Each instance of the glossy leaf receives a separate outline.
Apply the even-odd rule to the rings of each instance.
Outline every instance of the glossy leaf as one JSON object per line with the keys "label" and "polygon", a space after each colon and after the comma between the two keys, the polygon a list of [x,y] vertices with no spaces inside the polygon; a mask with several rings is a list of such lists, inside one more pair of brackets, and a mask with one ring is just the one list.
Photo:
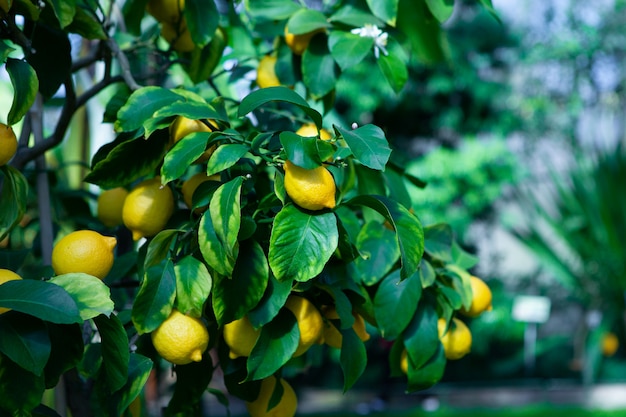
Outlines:
{"label": "glossy leaf", "polygon": [[220,16],[214,1],[212,0],[186,0],[183,12],[185,19],[193,41],[198,47],[203,47],[210,42],[218,26]]}
{"label": "glossy leaf", "polygon": [[225,31],[219,27],[215,32],[209,44],[201,48],[197,48],[192,51],[189,64],[183,66],[193,83],[197,84],[210,78],[214,71],[217,67],[223,54],[228,41]]}
{"label": "glossy leaf", "polygon": [[110,290],[101,280],[93,276],[82,273],[71,273],[54,277],[48,281],[61,287],[72,297],[78,308],[80,316],[84,321],[95,317],[101,314],[108,316],[111,314],[114,308],[114,304],[111,299]]}
{"label": "glossy leaf", "polygon": [[203,395],[212,379],[214,368],[210,355],[204,354],[201,362],[193,362],[188,364],[175,367],[176,381],[174,391],[165,411],[165,415],[192,415],[193,411],[200,406]]}
{"label": "glossy leaf", "polygon": [[320,140],[316,137],[303,137],[292,132],[286,131],[280,134],[280,141],[286,153],[286,158],[296,165],[306,169],[314,169],[322,165],[322,162],[333,155],[335,149],[328,141]]}
{"label": "glossy leaf", "polygon": [[435,283],[437,277],[436,273],[434,269],[430,263],[423,258],[420,263],[419,272],[420,279],[422,283],[423,288],[429,287]]}
{"label": "glossy leaf", "polygon": [[141,392],[152,370],[153,364],[150,359],[142,355],[135,353],[131,353],[129,357],[127,380],[123,387],[113,393],[109,393],[101,378],[97,379],[95,388],[100,398],[100,404],[103,409],[101,411],[106,415],[117,416],[121,416],[131,403]]}
{"label": "glossy leaf", "polygon": [[452,228],[447,224],[441,223],[439,224],[431,225],[424,228],[424,239],[425,251],[431,256],[442,261],[447,262],[451,262],[451,251],[453,240]]}
{"label": "glossy leaf", "polygon": [[454,0],[425,0],[428,7],[433,15],[438,21],[443,23],[450,18],[454,10]]}
{"label": "glossy leaf", "polygon": [[400,92],[408,80],[409,75],[406,63],[394,54],[390,53],[386,55],[381,53],[377,61],[378,65],[389,84],[396,93]]}
{"label": "glossy leaf", "polygon": [[279,86],[260,89],[254,91],[245,97],[240,104],[238,112],[240,118],[268,103],[274,101],[285,102],[293,104],[297,106],[305,112],[312,120],[318,128],[322,128],[322,116],[315,110],[310,107],[306,101],[297,93],[286,87]]}
{"label": "glossy leaf", "polygon": [[31,316],[20,314],[1,314],[0,319],[0,353],[4,355],[26,370],[32,373],[40,377],[49,358],[51,350],[51,344],[47,329],[44,323],[40,320]]}
{"label": "glossy leaf", "polygon": [[360,255],[354,261],[354,266],[360,280],[366,285],[373,285],[379,282],[392,268],[400,257],[400,252],[394,232],[382,226],[379,222],[373,221],[365,224],[358,236],[356,246]]}
{"label": "glossy leaf", "polygon": [[45,389],[43,377],[39,377],[23,368],[3,355],[0,355],[0,399],[0,411],[4,410],[9,416],[26,416],[30,415],[30,411],[40,404],[43,393]]}
{"label": "glossy leaf", "polygon": [[344,377],[344,384],[343,389],[344,393],[350,389],[363,373],[365,370],[367,363],[367,356],[365,346],[354,330],[351,327],[346,329],[341,329],[342,339],[342,343],[340,357],[340,364]]}
{"label": "glossy leaf", "polygon": [[35,97],[39,87],[39,81],[35,71],[28,62],[11,58],[7,58],[5,68],[9,75],[14,92],[12,104],[7,119],[7,123],[10,127],[20,121],[34,103]]}
{"label": "glossy leaf", "polygon": [[287,23],[287,27],[289,28],[289,33],[296,34],[302,34],[309,33],[322,28],[325,28],[330,26],[324,14],[314,9],[302,8],[291,15]]}
{"label": "glossy leaf", "polygon": [[104,40],[107,36],[102,24],[98,19],[96,14],[92,8],[88,5],[88,1],[78,0],[75,10],[75,14],[71,24],[66,27],[66,30],[72,33],[75,33],[87,39],[94,40]]}
{"label": "glossy leaf", "polygon": [[156,329],[170,314],[174,303],[176,292],[176,281],[174,269],[171,260],[166,260],[161,263],[146,269],[141,286],[133,304],[132,313],[132,321],[139,334],[148,333]]}
{"label": "glossy leaf", "polygon": [[359,35],[348,32],[340,31],[332,31],[329,35],[328,42],[329,48],[332,56],[343,71],[358,64],[368,55],[372,53],[374,41],[371,37],[362,37]]}
{"label": "glossy leaf", "polygon": [[175,102],[184,100],[184,98],[169,89],[155,86],[148,86],[135,91],[131,95],[124,106],[122,106],[118,112],[118,119],[114,124],[116,131],[133,131],[142,127],[145,121],[153,116],[155,112]]}
{"label": "glossy leaf", "polygon": [[386,23],[392,26],[395,26],[397,11],[398,13],[398,0],[367,0],[368,6],[375,16],[379,18]]}
{"label": "glossy leaf", "polygon": [[259,303],[265,291],[269,277],[269,269],[265,255],[261,247],[257,242],[249,240],[241,243],[239,257],[233,271],[232,278],[220,276],[216,277],[212,293],[213,308],[217,322],[221,325],[238,319],[242,317]]}
{"label": "glossy leaf", "polygon": [[182,139],[171,149],[165,155],[161,169],[161,174],[162,182],[166,184],[183,176],[189,166],[202,155],[206,148],[207,142],[211,133],[209,132],[194,132],[186,136]]}
{"label": "glossy leaf", "polygon": [[436,307],[424,299],[419,302],[417,310],[411,320],[402,337],[404,346],[407,350],[408,357],[412,366],[416,368],[422,367],[436,352],[440,344],[439,340],[437,323],[438,319]]}
{"label": "glossy leaf", "polygon": [[0,168],[3,185],[0,189],[0,240],[4,239],[8,232],[19,223],[26,211],[28,199],[28,182],[21,172],[11,166],[5,165]]}
{"label": "glossy leaf", "polygon": [[335,216],[331,213],[315,214],[305,213],[293,205],[287,205],[278,213],[274,219],[270,240],[269,255],[269,262],[273,273],[281,281],[294,279],[298,281],[308,281],[320,273],[338,246],[338,230]]}
{"label": "glossy leaf", "polygon": [[302,56],[302,75],[303,81],[313,98],[320,98],[331,92],[335,87],[340,71],[328,48],[327,41],[324,36],[314,36]]}
{"label": "glossy leaf", "polygon": [[47,0],[46,2],[51,6],[62,28],[67,26],[73,21],[75,13],[76,7],[76,0]]}
{"label": "glossy leaf", "polygon": [[141,36],[141,23],[146,12],[146,7],[149,0],[128,0],[123,3],[122,10],[123,15],[126,26],[127,32],[135,36]]}
{"label": "glossy leaf", "polygon": [[361,27],[367,24],[374,25],[382,27],[385,23],[370,13],[370,11],[365,8],[361,8],[358,3],[354,4],[347,3],[342,5],[329,19],[332,22],[336,22],[355,27]]}
{"label": "glossy leaf", "polygon": [[213,175],[229,168],[234,165],[247,153],[249,149],[247,146],[239,144],[225,144],[217,147],[207,163],[207,175]]}
{"label": "glossy leaf", "polygon": [[262,298],[254,309],[248,312],[248,317],[250,321],[255,328],[258,328],[270,322],[278,313],[285,303],[291,291],[293,282],[289,280],[282,281],[278,281],[274,276],[270,274],[266,290]]}
{"label": "glossy leaf", "polygon": [[367,167],[376,170],[384,170],[389,158],[391,151],[387,140],[383,131],[377,126],[369,124],[353,130],[349,130],[336,126],[333,127],[344,139],[357,160]]}
{"label": "glossy leaf", "polygon": [[123,387],[127,380],[130,354],[128,337],[124,328],[118,317],[114,314],[108,317],[103,315],[95,317],[94,321],[101,339],[102,349],[102,359],[103,363],[100,369],[101,375],[105,380],[108,390],[113,393]]}
{"label": "glossy leaf", "polygon": [[66,324],[82,322],[79,310],[72,297],[61,287],[48,282],[33,280],[17,280],[6,282],[0,286],[0,306],[12,309],[53,323]]}
{"label": "glossy leaf", "polygon": [[241,205],[240,201],[241,195],[241,188],[244,180],[243,177],[237,177],[232,180],[220,186],[214,193],[209,206],[209,210],[213,226],[217,237],[223,246],[227,257],[233,261],[237,259],[237,249],[238,243],[237,239],[241,223]]}
{"label": "glossy leaf", "polygon": [[394,271],[383,280],[377,290],[374,299],[374,311],[377,323],[382,336],[387,339],[392,340],[399,336],[409,324],[417,308],[422,292],[421,282],[415,276],[402,280],[399,271]]}
{"label": "glossy leaf", "polygon": [[247,12],[253,17],[258,19],[275,20],[282,20],[286,19],[294,13],[302,8],[299,4],[289,0],[245,0],[244,2]]}
{"label": "glossy leaf", "polygon": [[470,274],[465,270],[454,264],[450,264],[445,267],[447,271],[446,274],[452,278],[453,285],[455,289],[460,296],[461,297],[464,308],[469,309],[472,303],[473,295],[471,284]]}
{"label": "glossy leaf", "polygon": [[201,317],[205,302],[209,296],[212,286],[212,278],[205,265],[192,256],[186,256],[175,265],[174,269],[176,280],[176,301],[177,309],[183,313],[196,317]]}
{"label": "glossy leaf", "polygon": [[[449,53],[447,49],[447,45],[439,22],[432,15],[424,1],[404,0],[399,0],[398,6],[397,23],[397,28],[406,35],[411,46],[412,53],[416,55],[419,60],[427,64],[433,64],[445,61]],[[415,22],[420,22],[420,24],[415,24]]]}
{"label": "glossy leaf", "polygon": [[218,237],[213,224],[210,214],[205,213],[202,217],[199,225],[198,238],[199,247],[204,259],[211,268],[221,275],[228,277],[232,275],[233,270],[236,260],[228,256],[225,247]]}
{"label": "glossy leaf", "polygon": [[435,353],[421,368],[417,369],[409,366],[408,375],[408,386],[407,388],[409,392],[426,389],[437,383],[442,378],[445,368],[446,360],[443,347],[440,343]]}

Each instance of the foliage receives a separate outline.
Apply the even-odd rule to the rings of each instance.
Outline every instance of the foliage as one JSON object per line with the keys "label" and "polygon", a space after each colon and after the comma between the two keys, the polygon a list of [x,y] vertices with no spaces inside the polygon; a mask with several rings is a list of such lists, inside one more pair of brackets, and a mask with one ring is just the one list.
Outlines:
{"label": "foliage", "polygon": [[[2,40],[0,50],[16,94],[7,119],[12,126],[22,120],[21,136],[34,139],[21,145],[10,167],[0,167],[3,177],[1,201],[2,237],[10,236],[1,266],[25,272],[25,280],[6,283],[0,289],[0,304],[13,310],[0,316],[0,393],[2,414],[18,415],[55,414],[39,403],[45,389],[56,387],[62,374],[69,379],[72,415],[119,416],[139,394],[154,366],[161,361],[151,345],[150,335],[175,308],[204,321],[210,333],[209,348],[216,351],[229,393],[249,401],[257,396],[260,380],[280,372],[291,360],[299,330],[291,313],[283,307],[289,293],[304,296],[318,308],[335,304],[343,337],[340,361],[346,391],[358,380],[367,364],[366,347],[351,328],[355,310],[394,344],[389,360],[396,376],[401,348],[407,347],[411,360],[406,389],[412,392],[436,384],[446,364],[436,333],[421,330],[434,327],[439,316],[450,321],[457,310],[471,303],[468,269],[477,261],[458,246],[448,224],[423,225],[407,198],[407,181],[419,182],[401,166],[389,163],[391,149],[382,128],[370,124],[349,127],[333,123],[334,138],[328,142],[292,134],[304,121],[331,128],[325,117],[334,104],[335,88],[342,72],[364,60],[376,67],[394,90],[399,91],[408,79],[408,57],[430,63],[447,59],[442,24],[454,9],[445,1],[337,2],[320,8],[306,7],[288,0],[233,2],[187,0],[183,15],[194,50],[183,50],[174,38],[170,46],[158,33],[160,23],[146,13],[146,0],[126,1],[121,14],[117,4],[82,1],[46,1],[37,6],[25,0],[9,1],[9,11],[0,10]],[[121,186],[129,188],[144,179],[158,176],[182,203],[181,182],[199,170],[220,175],[220,183],[200,185],[192,198],[194,208],[209,206],[205,212],[188,209],[180,203],[162,232],[134,244],[125,228],[108,229],[91,215],[89,194],[79,189],[49,198],[50,186],[43,155],[60,147],[76,112],[107,87],[117,86],[104,111],[102,130],[115,131],[115,139],[96,150],[84,180],[105,189]],[[103,282],[83,273],[55,276],[47,265],[57,225],[94,229],[118,236],[118,253],[112,270]],[[336,208],[307,211],[295,205],[285,190],[283,164],[287,159],[305,168],[328,167],[339,190]],[[207,350],[200,362],[173,367],[178,379],[165,415],[199,415],[200,400],[217,365]],[[245,315],[262,332],[249,358],[230,359],[221,334],[224,325]],[[276,72],[282,85],[259,89],[245,76],[264,55],[277,55]],[[173,145],[167,129],[178,116],[203,121],[212,131],[192,133]],[[292,53],[282,35],[285,23],[295,35],[321,29],[301,57]],[[12,241],[27,210],[36,217],[35,238]],[[79,90],[77,78],[102,63],[102,78]],[[57,94],[65,97],[51,129],[43,130],[43,110],[58,106]],[[204,165],[193,164],[212,144],[218,148]],[[84,45],[81,51],[72,51],[70,40],[79,38]],[[174,31],[182,38],[185,25],[179,20]],[[29,195],[37,199],[39,210],[32,206]],[[235,85],[248,85],[241,96]],[[490,0],[481,1],[493,13]]]}

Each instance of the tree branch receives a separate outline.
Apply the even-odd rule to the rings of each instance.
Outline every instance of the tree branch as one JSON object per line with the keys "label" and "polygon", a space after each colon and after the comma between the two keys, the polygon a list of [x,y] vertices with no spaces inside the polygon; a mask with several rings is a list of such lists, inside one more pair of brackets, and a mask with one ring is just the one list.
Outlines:
{"label": "tree branch", "polygon": [[131,90],[136,90],[142,87],[136,82],[130,70],[130,65],[128,60],[126,56],[119,46],[113,38],[109,37],[106,42],[108,47],[116,58],[118,59],[122,74],[123,79]]}

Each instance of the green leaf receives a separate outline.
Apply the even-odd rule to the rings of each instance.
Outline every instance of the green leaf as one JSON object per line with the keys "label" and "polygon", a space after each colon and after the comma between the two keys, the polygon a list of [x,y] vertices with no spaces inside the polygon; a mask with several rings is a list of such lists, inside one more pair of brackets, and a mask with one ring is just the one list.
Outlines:
{"label": "green leaf", "polygon": [[451,254],[452,262],[462,268],[467,270],[475,266],[478,262],[478,257],[471,254],[463,250],[456,241],[452,241]]}
{"label": "green leaf", "polygon": [[454,0],[425,0],[427,5],[434,17],[442,23],[450,18],[454,10]]}
{"label": "green leaf", "polygon": [[52,8],[62,28],[64,28],[68,25],[73,21],[76,10],[76,0],[45,0]]}
{"label": "green leaf", "polygon": [[7,42],[9,42],[7,40],[4,40],[0,41],[0,60],[1,62],[5,62],[12,52],[16,50],[16,49],[6,43]]}
{"label": "green leaf", "polygon": [[139,334],[148,333],[156,329],[170,314],[174,303],[176,292],[176,281],[174,268],[171,260],[166,260],[161,263],[148,268],[145,272],[144,279],[134,302],[132,310],[132,321]]}
{"label": "green leaf", "polygon": [[436,307],[422,298],[415,313],[403,334],[403,343],[407,350],[408,358],[410,366],[414,368],[420,368],[435,354],[440,345],[438,333],[438,317]]}
{"label": "green leaf", "polygon": [[398,13],[398,0],[367,0],[367,4],[374,15],[383,21],[391,26],[395,26],[396,21],[396,17]]}
{"label": "green leaf", "polygon": [[428,9],[425,2],[410,0],[399,0],[398,6],[397,23],[397,28],[406,35],[411,46],[412,54],[416,55],[421,62],[431,65],[442,62],[447,60],[449,54],[445,38],[439,22],[434,17]]}
{"label": "green leaf", "polygon": [[428,388],[437,383],[442,378],[446,363],[445,353],[441,344],[439,344],[436,352],[428,361],[425,365],[418,369],[409,366],[408,375],[408,385],[407,390],[411,392]]}
{"label": "green leaf", "polygon": [[265,255],[260,245],[253,240],[241,242],[240,255],[234,268],[232,279],[221,276],[216,278],[212,293],[213,308],[217,322],[221,325],[239,319],[258,304],[262,298],[266,288],[269,277],[269,269]]}
{"label": "green leaf", "polygon": [[340,357],[340,363],[344,378],[344,385],[343,389],[344,393],[347,392],[364,372],[367,364],[367,356],[364,344],[354,330],[350,326],[350,328],[340,330],[342,335],[342,343]]}
{"label": "green leaf", "polygon": [[447,269],[446,275],[452,278],[453,287],[460,296],[464,308],[469,309],[472,303],[473,297],[473,293],[471,285],[471,275],[465,270],[454,264],[445,265],[446,271]]}
{"label": "green leaf", "polygon": [[188,314],[194,317],[201,317],[204,305],[210,294],[212,286],[212,279],[205,265],[191,256],[186,256],[175,265],[174,270],[176,278],[176,299],[177,309],[184,314]]}
{"label": "green leaf", "polygon": [[322,28],[326,28],[330,26],[324,14],[316,10],[307,8],[302,8],[292,14],[287,23],[287,27],[289,28],[289,33],[296,34],[294,35],[309,33]]}
{"label": "green leaf", "polygon": [[124,141],[117,145],[102,159],[95,163],[90,173],[85,177],[84,181],[98,185],[102,188],[107,189],[125,185],[147,175],[152,175],[163,160],[166,149],[168,137],[165,131],[161,135],[153,135],[148,139],[136,139]]}
{"label": "green leaf", "polygon": [[245,0],[244,3],[247,11],[253,19],[278,20],[283,20],[289,18],[294,13],[302,8],[300,5],[290,0]]}
{"label": "green leaf", "polygon": [[123,3],[122,10],[123,15],[126,26],[126,30],[132,35],[139,37],[141,34],[141,23],[146,13],[146,7],[149,0],[128,0]]}
{"label": "green leaf", "polygon": [[377,126],[369,124],[353,130],[349,130],[334,126],[335,131],[342,136],[345,141],[357,160],[369,168],[377,170],[384,170],[391,153],[388,142],[383,131]]}
{"label": "green leaf", "polygon": [[408,80],[409,76],[407,66],[403,60],[402,60],[394,54],[390,53],[386,55],[381,53],[377,61],[378,65],[389,84],[396,93],[400,92]]}
{"label": "green leaf", "polygon": [[249,150],[247,146],[239,144],[225,144],[217,147],[207,163],[207,175],[213,175],[229,168],[237,163]]}
{"label": "green leaf", "polygon": [[425,251],[432,257],[440,260],[444,262],[449,262],[452,260],[451,251],[453,240],[452,228],[447,224],[441,223],[439,224],[431,225],[424,228],[424,239]]}
{"label": "green leaf", "polygon": [[198,47],[203,47],[210,42],[218,26],[220,15],[213,0],[186,0],[183,12],[185,20],[193,41]]}
{"label": "green leaf", "polygon": [[498,22],[502,23],[502,22],[497,12],[493,6],[492,1],[493,0],[479,0],[480,2]]}
{"label": "green leaf", "polygon": [[291,359],[298,346],[300,334],[296,318],[287,308],[281,310],[275,318],[269,323],[262,327],[259,337],[249,356],[247,363],[248,375],[246,381],[263,379],[273,374]]}
{"label": "green leaf", "polygon": [[45,324],[39,319],[23,314],[1,314],[0,319],[0,353],[1,353],[23,368],[39,377],[42,373],[50,355],[51,349],[50,339]]}
{"label": "green leaf", "polygon": [[98,21],[96,13],[84,2],[79,0],[79,5],[78,3],[75,9],[76,13],[75,14],[72,23],[65,27],[67,31],[81,35],[84,38],[92,40],[102,40],[106,39],[107,35],[103,28],[102,22]]}
{"label": "green leaf", "polygon": [[365,224],[357,238],[356,246],[360,255],[354,261],[354,266],[360,281],[367,285],[373,285],[379,282],[392,268],[398,260],[400,256],[400,252],[394,232],[382,226],[379,222],[373,221]]}
{"label": "green leaf", "polygon": [[79,324],[54,324],[50,322],[46,323],[50,340],[51,348],[50,356],[44,370],[46,388],[51,388],[56,386],[59,382],[60,376],[70,369],[76,367],[80,362],[83,357],[84,347],[82,329]]}
{"label": "green leaf", "polygon": [[4,239],[13,228],[19,223],[26,211],[28,199],[28,182],[21,172],[11,166],[5,165],[0,168],[0,172],[3,176],[2,181],[3,185],[0,189],[0,240]]}
{"label": "green leaf", "polygon": [[434,269],[430,263],[423,258],[420,263],[419,272],[420,279],[422,283],[423,288],[429,287],[435,283],[437,277],[436,273]]}
{"label": "green leaf", "polygon": [[[182,99],[187,101],[174,101],[165,106],[156,110],[151,117],[145,120],[158,119],[166,119],[175,116],[183,116],[193,120],[210,119],[222,120],[226,121],[222,115],[202,98],[194,96],[184,97],[184,93],[180,90],[175,90]],[[146,127],[146,121],[142,126]]]}
{"label": "green leaf", "polygon": [[71,296],[61,287],[48,282],[24,279],[6,282],[0,286],[0,306],[12,309],[53,323],[66,324],[82,322],[78,308]]}
{"label": "green leaf", "polygon": [[252,92],[243,99],[239,107],[238,116],[242,117],[262,106],[270,102],[275,101],[285,102],[293,104],[297,106],[305,112],[312,120],[317,125],[318,129],[322,127],[322,116],[315,110],[310,107],[306,101],[296,92],[284,86],[278,86],[276,87],[270,87],[256,90]]}
{"label": "green leaf", "polygon": [[127,380],[130,356],[128,336],[121,322],[117,316],[113,314],[108,317],[104,315],[100,315],[94,318],[94,322],[97,328],[101,339],[102,351],[102,359],[103,363],[100,370],[110,392],[114,392],[122,388],[125,384]]}
{"label": "green leaf", "polygon": [[231,276],[235,263],[235,259],[228,257],[224,246],[218,237],[213,224],[210,213],[202,216],[200,221],[198,233],[198,241],[201,253],[204,259],[210,267],[214,269],[218,274],[229,277]]}
{"label": "green leaf", "polygon": [[10,126],[19,122],[28,111],[34,102],[36,94],[39,88],[39,81],[35,71],[28,62],[11,58],[6,59],[6,71],[8,72],[14,92],[12,104],[7,119],[7,124]]}
{"label": "green leaf", "polygon": [[179,233],[177,230],[166,229],[159,232],[155,237],[151,239],[147,249],[144,261],[144,270],[159,264],[170,257],[170,253],[175,243]]}
{"label": "green leaf", "polygon": [[371,14],[369,10],[359,7],[362,4],[352,4],[348,3],[339,8],[334,14],[330,16],[329,21],[336,22],[355,27],[362,27],[367,24],[375,25],[379,27],[384,26],[384,22]]}
{"label": "green leaf", "polygon": [[395,229],[401,256],[401,278],[404,279],[412,275],[418,270],[420,261],[422,257],[424,249],[424,234],[421,223],[418,218],[403,206],[396,202],[385,197],[379,196],[358,196],[346,202],[350,205],[362,205],[370,208],[376,211],[384,217]]}
{"label": "green leaf", "polygon": [[377,290],[374,299],[374,311],[377,323],[383,337],[387,339],[392,340],[399,336],[409,324],[417,308],[422,292],[421,283],[416,276],[401,281],[399,271],[394,271],[383,280]]}
{"label": "green leaf", "polygon": [[358,64],[372,51],[374,44],[374,40],[369,37],[363,37],[359,35],[337,30],[330,33],[328,40],[329,49],[333,57],[343,71]]}
{"label": "green leaf", "polygon": [[270,274],[266,290],[262,298],[254,309],[248,312],[248,317],[254,328],[259,328],[268,323],[276,316],[285,303],[291,291],[293,282],[289,280],[282,281],[278,281],[274,276]]}
{"label": "green leaf", "polygon": [[193,83],[197,84],[210,78],[220,61],[228,41],[226,36],[226,32],[219,27],[215,32],[210,43],[202,48],[197,48],[192,51],[190,61],[188,65],[182,65],[189,76]]}
{"label": "green leaf", "polygon": [[114,308],[114,304],[111,297],[109,288],[99,279],[90,275],[82,273],[72,273],[56,276],[48,281],[61,287],[72,297],[78,308],[82,320],[87,320],[95,317],[101,314],[108,316],[111,314]]}
{"label": "green leaf", "polygon": [[186,171],[189,166],[202,155],[206,148],[207,143],[211,134],[210,132],[194,132],[187,135],[182,139],[170,150],[165,155],[161,171],[162,182],[166,184],[181,177]]}
{"label": "green leaf", "polygon": [[184,99],[181,95],[177,94],[169,89],[155,86],[147,86],[139,89],[133,92],[124,106],[122,106],[118,112],[118,119],[114,125],[116,130],[126,132],[133,131],[142,128],[143,124],[149,119],[153,117],[154,113],[161,109],[178,101],[183,101]]}
{"label": "green leaf", "polygon": [[316,137],[303,137],[292,132],[285,131],[280,134],[279,138],[286,154],[286,158],[296,165],[306,169],[314,169],[322,165],[322,162],[333,155],[334,149],[333,145],[326,141],[320,140]]}
{"label": "green leaf", "polygon": [[165,416],[184,415],[194,415],[193,411],[199,407],[204,393],[212,379],[214,368],[210,355],[204,354],[201,362],[193,362],[189,364],[175,367],[176,381],[174,391],[165,411]]}
{"label": "green leaf", "polygon": [[335,87],[340,71],[328,48],[328,44],[325,36],[314,36],[302,56],[302,75],[303,81],[313,98],[320,98],[331,92]]}
{"label": "green leaf", "polygon": [[42,396],[45,390],[44,379],[26,370],[5,356],[0,354],[0,399],[0,410],[4,410],[11,416],[29,416],[31,410],[40,404]]}
{"label": "green leaf", "polygon": [[95,389],[99,397],[101,409],[100,411],[101,415],[112,416],[121,416],[131,403],[141,392],[152,370],[152,361],[148,358],[136,353],[132,353],[129,357],[128,368],[128,372],[124,386],[114,393],[110,393],[106,384],[102,378],[96,378]]}
{"label": "green leaf", "polygon": [[318,275],[323,269],[337,247],[338,243],[338,233],[336,217],[331,213],[311,214],[303,212],[293,205],[287,205],[275,216],[270,238],[269,255],[269,262],[273,273],[280,281],[287,280],[307,281]]}
{"label": "green leaf", "polygon": [[241,207],[240,203],[241,193],[241,189],[244,179],[243,177],[237,177],[220,186],[214,193],[209,206],[209,210],[212,222],[216,235],[223,247],[228,258],[233,260],[233,263],[237,258],[237,251],[238,243],[237,239],[241,223]]}

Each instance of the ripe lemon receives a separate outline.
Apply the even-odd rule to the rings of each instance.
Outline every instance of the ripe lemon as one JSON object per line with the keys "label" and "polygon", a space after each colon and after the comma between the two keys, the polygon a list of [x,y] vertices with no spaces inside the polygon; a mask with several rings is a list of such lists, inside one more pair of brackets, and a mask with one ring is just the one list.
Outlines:
{"label": "ripe lemon", "polygon": [[287,160],[284,165],[285,173],[284,185],[287,193],[292,200],[300,207],[310,210],[320,210],[326,208],[334,208],[336,204],[335,196],[336,186],[333,178],[331,174],[325,167],[321,166],[314,169],[305,169],[293,164]]}
{"label": "ripe lemon", "polygon": [[185,0],[149,0],[146,6],[147,12],[160,22],[172,24],[177,24],[181,19],[181,14],[185,7]]}
{"label": "ripe lemon", "polygon": [[492,295],[491,291],[484,281],[477,277],[471,275],[470,281],[473,295],[471,307],[467,310],[462,308],[461,313],[469,317],[477,317],[485,311],[492,310]]}
{"label": "ripe lemon", "polygon": [[122,215],[124,224],[132,233],[134,240],[138,240],[143,237],[150,237],[155,235],[165,227],[174,210],[174,199],[172,191],[169,187],[161,185],[160,176],[155,178],[143,181],[136,185],[128,195],[124,203]]}
{"label": "ripe lemon", "polygon": [[152,341],[155,348],[161,357],[174,364],[181,365],[187,364],[193,361],[198,362],[202,360],[202,355],[207,348],[209,340],[209,334],[207,329],[203,322],[199,319],[182,314],[179,310],[173,309],[170,315],[151,335]]}
{"label": "ripe lemon", "polygon": [[[323,342],[332,347],[340,349],[342,345],[342,335],[341,333],[330,320],[337,320],[339,317],[335,306],[329,306],[323,309],[323,317],[325,318],[323,336]],[[354,322],[352,327],[359,338],[363,341],[369,340],[370,336],[366,331],[365,322],[362,316],[357,313],[353,312]]]}
{"label": "ripe lemon", "polygon": [[0,166],[7,164],[13,157],[17,150],[18,142],[15,134],[11,126],[0,123]]}
{"label": "ripe lemon", "polygon": [[408,374],[408,353],[406,349],[403,349],[400,359],[400,368],[401,370],[405,375]]}
{"label": "ripe lemon", "polygon": [[[0,269],[0,285],[1,285],[8,281],[17,280],[21,280],[22,278],[17,274],[7,269]],[[12,309],[9,308],[1,307],[0,307],[0,314],[2,314]]]}
{"label": "ripe lemon", "polygon": [[277,76],[275,70],[275,66],[278,59],[274,56],[266,55],[261,59],[257,68],[257,77],[256,81],[259,88],[265,88],[269,87],[280,86],[281,84]]}
{"label": "ripe lemon", "polygon": [[125,200],[129,192],[123,187],[118,187],[112,189],[103,191],[99,196],[97,202],[97,217],[104,225],[111,228],[122,224],[122,211]]}
{"label": "ripe lemon", "polygon": [[[220,181],[220,174],[215,174],[208,177],[205,172],[201,172],[194,175],[185,181],[184,181],[182,186],[181,191],[183,195],[183,199],[188,208],[192,208],[193,195],[195,191],[199,185],[206,181]],[[199,213],[205,210],[208,207],[201,207],[195,209],[195,213]]]}
{"label": "ripe lemon", "polygon": [[616,335],[612,332],[608,332],[603,336],[602,341],[602,352],[604,356],[609,357],[613,356],[616,352],[619,347],[619,341]]}
{"label": "ripe lemon", "polygon": [[183,20],[178,28],[174,25],[164,21],[161,25],[161,36],[169,43],[170,43],[173,49],[178,52],[192,52],[195,48],[195,44],[192,39],[190,32]]}
{"label": "ripe lemon", "polygon": [[57,275],[80,272],[92,275],[101,279],[104,279],[111,269],[114,261],[114,251],[117,241],[115,237],[104,236],[97,232],[88,230],[79,230],[71,233],[65,236],[56,243],[53,249],[52,256],[52,267]]}
{"label": "ripe lemon", "polygon": [[439,338],[444,348],[446,358],[452,360],[460,359],[471,351],[472,337],[470,330],[461,320],[455,318],[446,333],[446,322],[443,318],[438,320],[438,328]]}
{"label": "ripe lemon", "polygon": [[306,352],[312,345],[322,337],[324,328],[324,323],[320,312],[310,301],[303,297],[295,295],[290,295],[285,303],[285,307],[291,311],[295,315],[300,333],[300,338],[298,346],[292,357],[299,356]]}
{"label": "ripe lemon", "polygon": [[[172,146],[189,134],[196,132],[210,132],[213,130],[202,121],[190,119],[183,116],[178,116],[170,126],[169,130],[170,136],[170,145]],[[208,161],[218,145],[214,144],[205,150],[204,153],[193,163],[202,163]],[[209,119],[207,122],[217,131],[218,127],[214,120]]]}
{"label": "ripe lemon", "polygon": [[[315,124],[311,123],[307,123],[302,125],[295,133],[301,136],[306,137],[318,137],[318,130]],[[322,128],[319,132],[320,139],[324,140],[328,140],[332,139],[332,136],[328,130]]]}
{"label": "ripe lemon", "polygon": [[324,31],[324,29],[318,29],[314,31],[306,33],[300,34],[293,34],[289,32],[287,24],[284,29],[284,34],[286,43],[295,55],[302,55],[308,46],[312,37],[316,34]]}
{"label": "ripe lemon", "polygon": [[262,381],[260,391],[257,399],[251,402],[246,402],[246,407],[251,417],[294,417],[297,409],[297,398],[293,389],[283,378],[279,379],[283,389],[283,394],[279,402],[272,409],[268,410],[270,400],[275,389],[278,379],[274,376],[270,376]]}
{"label": "ripe lemon", "polygon": [[224,325],[223,333],[224,339],[230,350],[229,356],[233,359],[241,356],[245,357],[249,356],[261,332],[261,329],[255,329],[252,325],[247,315],[242,318]]}

